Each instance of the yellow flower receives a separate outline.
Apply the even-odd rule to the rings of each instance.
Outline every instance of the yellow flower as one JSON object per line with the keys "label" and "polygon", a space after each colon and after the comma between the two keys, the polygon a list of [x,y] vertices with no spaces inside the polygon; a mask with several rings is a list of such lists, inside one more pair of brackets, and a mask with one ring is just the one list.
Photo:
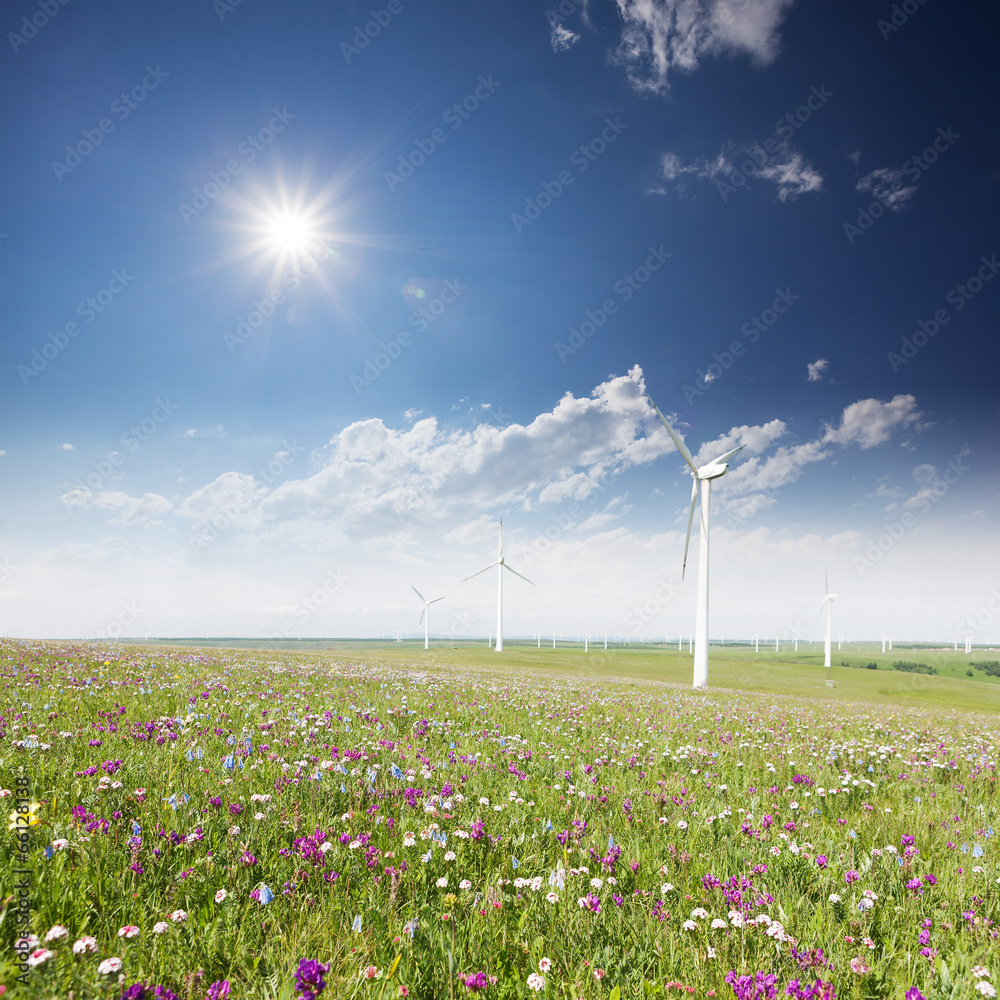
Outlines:
{"label": "yellow flower", "polygon": [[40,803],[33,802],[28,805],[28,810],[27,814],[16,811],[11,812],[9,816],[10,821],[8,828],[9,832],[32,826],[39,825],[42,821],[37,815],[37,811],[40,807]]}

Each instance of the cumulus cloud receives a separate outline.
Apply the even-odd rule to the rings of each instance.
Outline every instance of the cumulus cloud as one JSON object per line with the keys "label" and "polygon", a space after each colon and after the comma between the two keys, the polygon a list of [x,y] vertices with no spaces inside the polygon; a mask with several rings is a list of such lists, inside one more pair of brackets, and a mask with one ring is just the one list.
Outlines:
{"label": "cumulus cloud", "polygon": [[60,445],[61,450],[68,451],[74,451],[74,446],[69,443],[64,443]]}
{"label": "cumulus cloud", "polygon": [[820,381],[824,373],[829,366],[828,360],[824,358],[820,358],[813,362],[807,364],[808,380],[810,382]]}
{"label": "cumulus cloud", "polygon": [[887,403],[872,398],[857,401],[844,409],[839,428],[828,425],[822,439],[824,443],[857,444],[864,450],[887,441],[894,431],[914,425],[919,429],[919,419],[922,414],[917,410],[915,396],[899,394]]}
{"label": "cumulus cloud", "polygon": [[711,160],[699,159],[685,165],[674,152],[665,153],[661,158],[660,173],[665,180],[674,181],[690,176],[700,180],[711,180],[727,195],[731,189],[744,185],[748,179],[758,179],[775,184],[779,201],[791,201],[803,194],[822,189],[823,177],[785,140],[776,140],[775,151],[768,153],[756,142],[741,152],[728,147]]}
{"label": "cumulus cloud", "polygon": [[792,0],[616,0],[623,24],[620,42],[612,57],[617,64],[623,66],[633,87],[639,92],[661,94],[669,90],[670,78],[674,72],[690,73],[696,70],[704,56],[748,54],[757,65],[766,65],[774,59],[779,49],[778,29]]}
{"label": "cumulus cloud", "polygon": [[140,497],[133,497],[121,491],[93,491],[76,488],[59,497],[67,507],[84,509],[93,507],[112,512],[115,516],[109,519],[108,523],[128,526],[141,525],[168,514],[172,509],[171,502],[158,494],[146,493]]}

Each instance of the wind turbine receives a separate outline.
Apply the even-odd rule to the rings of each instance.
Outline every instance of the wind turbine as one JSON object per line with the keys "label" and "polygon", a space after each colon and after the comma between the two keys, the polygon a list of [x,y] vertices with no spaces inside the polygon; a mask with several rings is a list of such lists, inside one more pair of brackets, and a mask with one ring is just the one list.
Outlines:
{"label": "wind turbine", "polygon": [[443,597],[427,601],[415,587],[412,588],[424,605],[420,621],[418,627],[423,622],[425,633],[425,650],[429,650],[429,609],[430,605],[444,599]]}
{"label": "wind turbine", "polygon": [[498,554],[498,560],[464,579],[464,582],[496,566],[498,570],[498,594],[497,617],[497,637],[495,647],[496,652],[503,652],[502,625],[502,598],[503,570],[506,569],[530,584],[535,584],[506,564],[502,549],[502,519],[500,523]]}
{"label": "wind turbine", "polygon": [[831,594],[829,590],[828,577],[828,572],[825,576],[826,591],[826,595],[818,616],[817,622],[822,615],[824,608],[827,610],[827,623],[824,650],[824,667],[831,667],[831,636],[832,614],[832,603],[839,596],[836,594]]}
{"label": "wind turbine", "polygon": [[711,481],[724,475],[728,470],[728,461],[746,446],[742,445],[729,451],[701,467],[696,466],[689,450],[654,403],[653,407],[689,468],[693,479],[691,502],[682,571],[682,580],[685,572],[695,507],[700,492],[701,500],[698,588],[697,595],[693,680],[693,688],[706,688],[708,683],[708,598],[709,552],[710,488]]}

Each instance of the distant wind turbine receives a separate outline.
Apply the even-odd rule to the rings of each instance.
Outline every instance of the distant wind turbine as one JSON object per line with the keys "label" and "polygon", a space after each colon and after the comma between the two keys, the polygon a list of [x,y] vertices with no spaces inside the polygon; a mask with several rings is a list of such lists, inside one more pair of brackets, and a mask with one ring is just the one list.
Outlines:
{"label": "distant wind turbine", "polygon": [[832,615],[832,607],[833,601],[839,596],[836,594],[831,594],[829,590],[828,577],[828,572],[825,576],[826,594],[823,604],[821,607],[817,620],[822,616],[824,608],[827,612],[827,621],[824,650],[824,667],[831,667],[831,637]]}
{"label": "distant wind turbine", "polygon": [[497,617],[497,637],[495,647],[496,652],[503,652],[503,642],[502,635],[503,619],[502,614],[503,570],[506,569],[530,584],[535,584],[506,564],[503,554],[502,545],[502,519],[500,523],[498,554],[498,560],[464,579],[462,583],[496,566],[498,570],[498,594]]}
{"label": "distant wind turbine", "polygon": [[424,605],[420,621],[417,625],[424,624],[425,636],[425,650],[429,649],[429,609],[430,605],[444,599],[443,597],[430,600],[425,599],[421,593],[414,587],[412,588]]}
{"label": "distant wind turbine", "polygon": [[746,446],[742,445],[729,451],[701,467],[696,466],[689,450],[654,403],[654,409],[666,428],[675,445],[689,467],[693,479],[692,494],[682,570],[682,580],[685,572],[695,507],[701,492],[701,501],[699,560],[693,676],[693,688],[708,687],[708,605],[710,491],[711,481],[724,475],[728,470],[728,461]]}

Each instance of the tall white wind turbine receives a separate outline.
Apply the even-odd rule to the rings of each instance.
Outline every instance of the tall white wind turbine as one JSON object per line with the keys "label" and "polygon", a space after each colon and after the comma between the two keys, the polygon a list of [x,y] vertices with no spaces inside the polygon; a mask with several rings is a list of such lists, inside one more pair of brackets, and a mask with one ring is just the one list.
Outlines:
{"label": "tall white wind turbine", "polygon": [[444,599],[443,597],[430,600],[425,599],[421,593],[414,587],[412,588],[424,605],[420,621],[417,625],[423,624],[425,633],[425,650],[429,650],[429,609],[430,605]]}
{"label": "tall white wind turbine", "polygon": [[827,613],[827,622],[824,649],[824,667],[831,667],[831,637],[832,615],[832,603],[839,595],[830,593],[828,581],[828,573],[825,577],[826,591],[826,595],[817,620],[822,616],[824,608]]}
{"label": "tall white wind turbine", "polygon": [[722,477],[728,470],[728,461],[746,446],[742,445],[729,451],[701,467],[696,466],[689,450],[654,403],[654,409],[667,430],[679,452],[687,464],[693,478],[692,492],[682,572],[682,580],[685,572],[695,507],[701,493],[700,520],[699,568],[697,595],[693,678],[693,688],[706,688],[708,683],[708,610],[710,487],[712,480]]}
{"label": "tall white wind turbine", "polygon": [[464,579],[464,582],[496,566],[498,570],[497,636],[495,647],[496,652],[503,652],[503,623],[502,612],[503,572],[505,568],[530,584],[535,584],[507,564],[504,558],[502,548],[502,519],[500,523],[498,554],[498,560]]}

